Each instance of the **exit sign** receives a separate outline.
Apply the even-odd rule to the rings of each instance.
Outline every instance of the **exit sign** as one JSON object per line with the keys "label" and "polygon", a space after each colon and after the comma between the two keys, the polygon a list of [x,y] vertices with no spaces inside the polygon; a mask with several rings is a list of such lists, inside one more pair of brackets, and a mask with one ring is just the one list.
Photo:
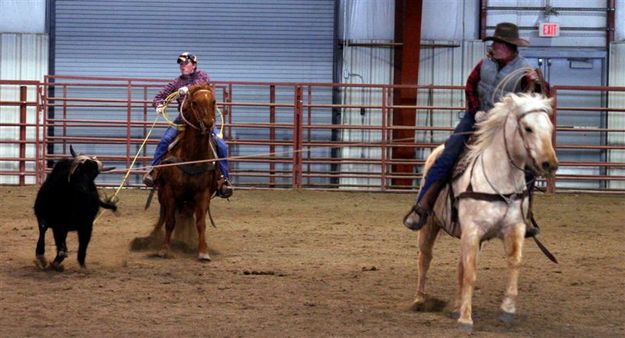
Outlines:
{"label": "exit sign", "polygon": [[540,23],[539,28],[539,36],[542,37],[556,37],[560,35],[560,27],[558,23]]}

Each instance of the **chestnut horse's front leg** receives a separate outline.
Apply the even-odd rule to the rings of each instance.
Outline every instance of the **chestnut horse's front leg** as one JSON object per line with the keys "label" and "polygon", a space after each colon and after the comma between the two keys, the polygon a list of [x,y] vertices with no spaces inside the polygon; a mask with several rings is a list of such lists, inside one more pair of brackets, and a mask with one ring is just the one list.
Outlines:
{"label": "chestnut horse's front leg", "polygon": [[502,322],[511,323],[516,312],[516,300],[518,293],[518,280],[522,259],[522,253],[524,241],[525,228],[526,228],[525,224],[520,223],[509,232],[504,235],[504,248],[506,253],[508,265],[510,272],[508,283],[503,301],[501,305],[502,313],[499,318]]}
{"label": "chestnut horse's front leg", "polygon": [[196,196],[195,221],[198,237],[198,259],[202,261],[210,261],[211,259],[209,255],[207,246],[205,233],[206,227],[206,216],[210,203],[210,196],[207,189]]}
{"label": "chestnut horse's front leg", "polygon": [[159,194],[159,201],[164,210],[165,230],[165,237],[162,245],[160,250],[158,254],[161,257],[171,257],[171,239],[173,231],[175,227],[176,220],[175,216],[176,208],[176,202],[174,197],[169,188],[162,187],[163,190],[168,190],[162,192],[162,196]]}
{"label": "chestnut horse's front leg", "polygon": [[471,332],[473,328],[472,311],[472,296],[476,279],[477,269],[477,263],[479,247],[479,236],[475,224],[470,224],[466,227],[463,227],[461,238],[461,259],[462,276],[458,276],[461,283],[459,286],[460,290],[460,303],[458,323],[460,324],[460,328],[465,331]]}

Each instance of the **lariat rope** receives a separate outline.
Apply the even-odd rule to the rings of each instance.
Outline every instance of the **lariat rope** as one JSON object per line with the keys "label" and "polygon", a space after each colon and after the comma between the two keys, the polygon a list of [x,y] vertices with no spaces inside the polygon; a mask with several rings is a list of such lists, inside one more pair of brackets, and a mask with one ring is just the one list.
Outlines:
{"label": "lariat rope", "polygon": [[[168,96],[167,96],[163,103],[163,108],[161,114],[166,122],[171,126],[179,130],[184,130],[185,124],[178,124],[171,120],[167,114],[167,109],[170,102],[175,98],[179,97],[178,91],[175,91]],[[224,119],[223,114],[219,108],[215,105],[216,112],[219,114],[221,122],[219,131],[216,136],[223,139]],[[184,104],[184,98],[181,106],[181,108]],[[182,115],[183,119],[184,121],[184,115]]]}

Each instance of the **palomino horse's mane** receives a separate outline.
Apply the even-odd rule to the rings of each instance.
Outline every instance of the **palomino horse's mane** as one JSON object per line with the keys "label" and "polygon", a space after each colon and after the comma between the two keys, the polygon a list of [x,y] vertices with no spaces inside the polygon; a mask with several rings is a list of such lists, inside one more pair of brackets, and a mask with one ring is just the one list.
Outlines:
{"label": "palomino horse's mane", "polygon": [[476,130],[474,134],[475,140],[469,147],[468,159],[472,160],[476,158],[486,149],[491,145],[497,133],[503,126],[506,122],[508,115],[512,114],[515,119],[530,111],[542,110],[551,116],[552,109],[550,100],[541,95],[535,94],[519,94],[509,93],[488,112],[485,120],[476,124]]}

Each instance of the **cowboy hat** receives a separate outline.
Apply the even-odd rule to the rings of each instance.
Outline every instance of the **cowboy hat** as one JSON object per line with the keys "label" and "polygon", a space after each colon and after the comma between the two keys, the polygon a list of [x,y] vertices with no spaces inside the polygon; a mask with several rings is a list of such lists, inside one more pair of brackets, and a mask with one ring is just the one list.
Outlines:
{"label": "cowboy hat", "polygon": [[529,42],[526,40],[519,37],[519,31],[518,26],[512,23],[505,22],[497,24],[495,31],[493,36],[487,37],[482,40],[487,41],[491,40],[503,42],[511,44],[522,47],[529,46]]}

